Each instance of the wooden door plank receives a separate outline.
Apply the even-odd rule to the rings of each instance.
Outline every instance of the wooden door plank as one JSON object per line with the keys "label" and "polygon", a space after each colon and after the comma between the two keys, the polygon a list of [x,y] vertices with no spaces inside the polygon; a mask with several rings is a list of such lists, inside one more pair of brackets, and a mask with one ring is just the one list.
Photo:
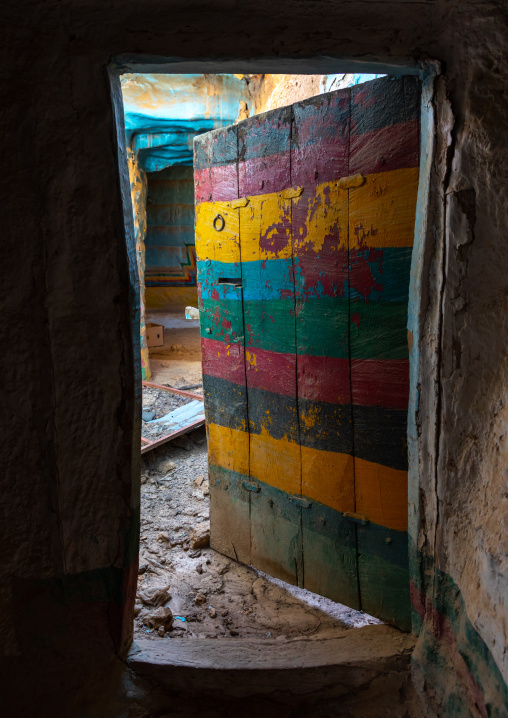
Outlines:
{"label": "wooden door plank", "polygon": [[[292,495],[286,491],[282,491],[265,482],[259,482],[259,491],[251,493],[251,525],[253,565],[271,575],[294,585],[303,586],[302,561],[301,506],[292,499]],[[270,480],[270,474],[266,477]]]}
{"label": "wooden door plank", "polygon": [[248,450],[249,444],[245,386],[244,329],[241,293],[241,272],[239,226],[239,210],[230,203],[238,197],[237,128],[228,127],[195,138],[196,240],[204,396],[208,435],[211,531],[211,545],[219,551],[242,562],[250,563],[250,502],[241,485],[242,478],[248,474]]}
{"label": "wooden door plank", "polygon": [[372,523],[365,525],[357,523],[357,536],[359,556],[358,567],[362,610],[407,631],[411,631],[410,600],[410,592],[408,568],[408,540],[406,531],[394,531]]}
{"label": "wooden door plank", "polygon": [[355,526],[344,514],[322,503],[312,503],[308,510],[303,509],[304,564],[305,588],[318,594],[323,595],[356,609],[360,609],[357,570],[357,550]]}
{"label": "wooden door plank", "polygon": [[363,609],[404,629],[410,629],[407,530],[408,503],[407,494],[407,412],[409,388],[409,366],[407,344],[407,314],[411,253],[413,243],[418,179],[418,85],[416,79],[385,78],[353,88],[351,104],[351,146],[350,171],[365,175],[364,185],[350,190],[349,237],[351,372],[355,458],[355,512],[367,520],[357,523],[358,563],[361,604]]}
{"label": "wooden door plank", "polygon": [[309,500],[310,506],[302,510],[302,519],[305,587],[355,608],[359,607],[355,527],[342,513],[354,511],[354,489],[349,346],[348,249],[348,192],[338,186],[337,180],[348,175],[350,90],[314,98],[294,105],[292,156],[292,184],[304,186],[303,194],[293,200],[292,234],[295,275],[296,313],[297,386],[302,456],[302,495]]}
{"label": "wooden door plank", "polygon": [[[291,200],[280,193],[290,186],[290,152],[291,108],[284,108],[247,120],[239,125],[239,174],[240,194],[249,195],[247,205],[240,210],[240,226],[245,332],[246,380],[250,443],[250,476],[259,490],[251,492],[251,541],[253,565],[295,585],[302,581],[301,507],[290,500],[293,495],[300,496],[300,450],[296,390],[294,279],[291,236]],[[273,372],[272,360],[278,368]]]}
{"label": "wooden door plank", "polygon": [[[217,445],[213,443],[209,472],[211,536],[210,540],[212,548],[223,554],[243,563],[251,564],[250,514],[250,494],[242,487],[246,477],[243,472],[236,472],[212,462]],[[240,436],[237,447],[241,447],[244,438]],[[214,441],[216,436],[213,432],[208,441]]]}
{"label": "wooden door plank", "polygon": [[291,162],[290,155],[291,107],[285,107],[252,117],[238,124],[239,196],[249,196],[279,192],[291,186],[290,167]]}
{"label": "wooden door plank", "polygon": [[237,126],[228,126],[197,136],[194,141],[194,169],[195,201],[197,205],[203,202],[226,201],[238,198],[238,167]]}
{"label": "wooden door plank", "polygon": [[293,105],[293,117],[291,152],[291,186],[302,186],[308,188],[317,184],[340,179],[348,175],[350,95],[350,89],[323,94]]}
{"label": "wooden door plank", "polygon": [[381,172],[386,172],[398,169],[419,166],[419,80],[414,76],[384,78],[353,87],[351,93],[351,117],[349,174],[362,173],[366,175]]}

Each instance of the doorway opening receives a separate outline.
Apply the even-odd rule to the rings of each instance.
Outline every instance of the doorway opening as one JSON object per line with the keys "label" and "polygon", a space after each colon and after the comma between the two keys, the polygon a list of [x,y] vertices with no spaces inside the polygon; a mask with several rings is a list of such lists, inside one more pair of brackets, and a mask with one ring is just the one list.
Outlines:
{"label": "doorway opening", "polygon": [[[194,208],[192,170],[192,139],[214,128],[231,125],[247,118],[321,94],[369,81],[375,76],[343,75],[330,76],[210,75],[197,76],[124,75],[122,80],[135,226],[137,238],[142,301],[141,346],[144,379],[165,388],[145,384],[143,391],[143,437],[140,572],[136,610],[135,635],[157,639],[182,635],[193,637],[270,637],[284,639],[300,636],[330,636],[354,626],[381,622],[369,615],[285,583],[209,548],[209,494],[206,432],[198,427],[148,450],[148,442],[156,442],[165,431],[163,419],[170,415],[169,424],[191,404],[198,405],[203,393],[197,287],[197,266],[194,239]],[[225,290],[241,287],[237,277],[218,277]],[[155,98],[162,85],[165,89],[166,106]],[[149,346],[149,335],[163,327],[153,346]],[[195,109],[200,103],[206,107],[202,116]],[[362,521],[360,513],[350,518]],[[181,392],[165,391],[168,387]]]}

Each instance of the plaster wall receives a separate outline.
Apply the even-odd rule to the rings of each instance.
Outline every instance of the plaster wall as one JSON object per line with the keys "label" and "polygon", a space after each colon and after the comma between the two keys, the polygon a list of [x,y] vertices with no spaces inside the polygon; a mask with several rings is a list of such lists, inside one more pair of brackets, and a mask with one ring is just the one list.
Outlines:
{"label": "plaster wall", "polygon": [[[136,575],[139,507],[139,401],[141,368],[139,360],[137,262],[125,149],[119,152],[123,175],[118,174],[117,143],[126,146],[114,119],[107,68],[113,56],[146,54],[144,65],[124,65],[125,70],[155,71],[154,57],[203,58],[203,66],[178,64],[183,72],[219,71],[209,58],[239,58],[221,69],[225,72],[334,73],[376,71],[368,62],[380,62],[380,73],[431,58],[442,64],[428,108],[437,123],[429,165],[429,212],[422,217],[421,235],[425,242],[414,270],[414,287],[421,304],[410,320],[413,356],[420,357],[412,388],[417,412],[411,419],[411,501],[414,626],[419,635],[413,657],[413,676],[429,716],[506,716],[508,669],[506,607],[506,420],[507,354],[508,198],[506,121],[508,82],[506,5],[500,0],[447,0],[271,3],[249,0],[238,5],[228,0],[166,0],[57,3],[22,1],[1,9],[3,169],[2,313],[1,317],[3,396],[0,595],[1,682],[5,715],[98,716],[148,715],[142,699],[154,686],[140,682],[122,661],[130,640]],[[166,695],[165,711],[171,713],[171,694]]]}

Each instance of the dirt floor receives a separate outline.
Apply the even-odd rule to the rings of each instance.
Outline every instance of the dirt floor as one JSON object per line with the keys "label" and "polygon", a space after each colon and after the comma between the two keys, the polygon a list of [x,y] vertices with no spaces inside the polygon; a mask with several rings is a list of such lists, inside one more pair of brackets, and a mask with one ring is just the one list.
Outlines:
{"label": "dirt floor", "polygon": [[171,311],[153,310],[146,313],[146,322],[164,325],[164,346],[150,348],[150,365],[152,373],[151,380],[156,383],[165,384],[177,387],[199,384],[202,382],[201,355],[199,321],[189,321],[185,319],[184,310],[175,308]]}
{"label": "dirt floor", "polygon": [[[204,427],[142,455],[140,560],[134,636],[155,639],[178,637],[218,638],[223,637],[293,638],[297,636],[333,636],[352,628],[380,622],[370,616],[270,577],[255,569],[223,556],[209,547],[209,504],[206,433]],[[186,322],[182,314],[157,312],[149,315],[146,320],[165,325],[165,345],[150,351],[153,382],[179,387],[201,383],[201,360],[198,322]],[[190,400],[145,387],[143,391],[143,409],[157,418]],[[145,424],[144,434],[149,435]]]}

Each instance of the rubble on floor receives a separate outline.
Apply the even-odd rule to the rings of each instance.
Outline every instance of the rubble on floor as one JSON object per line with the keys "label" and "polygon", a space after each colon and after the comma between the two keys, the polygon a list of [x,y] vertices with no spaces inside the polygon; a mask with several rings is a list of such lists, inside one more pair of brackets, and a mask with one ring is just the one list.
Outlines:
{"label": "rubble on floor", "polygon": [[204,410],[202,401],[190,397],[172,393],[152,387],[143,385],[142,392],[142,437],[150,441],[154,441],[200,419],[204,419]]}
{"label": "rubble on floor", "polygon": [[209,502],[206,434],[204,427],[149,452],[142,457],[141,524],[139,574],[134,636],[155,639],[178,637],[221,638],[251,637],[284,639],[299,636],[329,637],[340,634],[351,628],[380,622],[367,615],[267,576],[261,572],[223,556],[209,547]]}

